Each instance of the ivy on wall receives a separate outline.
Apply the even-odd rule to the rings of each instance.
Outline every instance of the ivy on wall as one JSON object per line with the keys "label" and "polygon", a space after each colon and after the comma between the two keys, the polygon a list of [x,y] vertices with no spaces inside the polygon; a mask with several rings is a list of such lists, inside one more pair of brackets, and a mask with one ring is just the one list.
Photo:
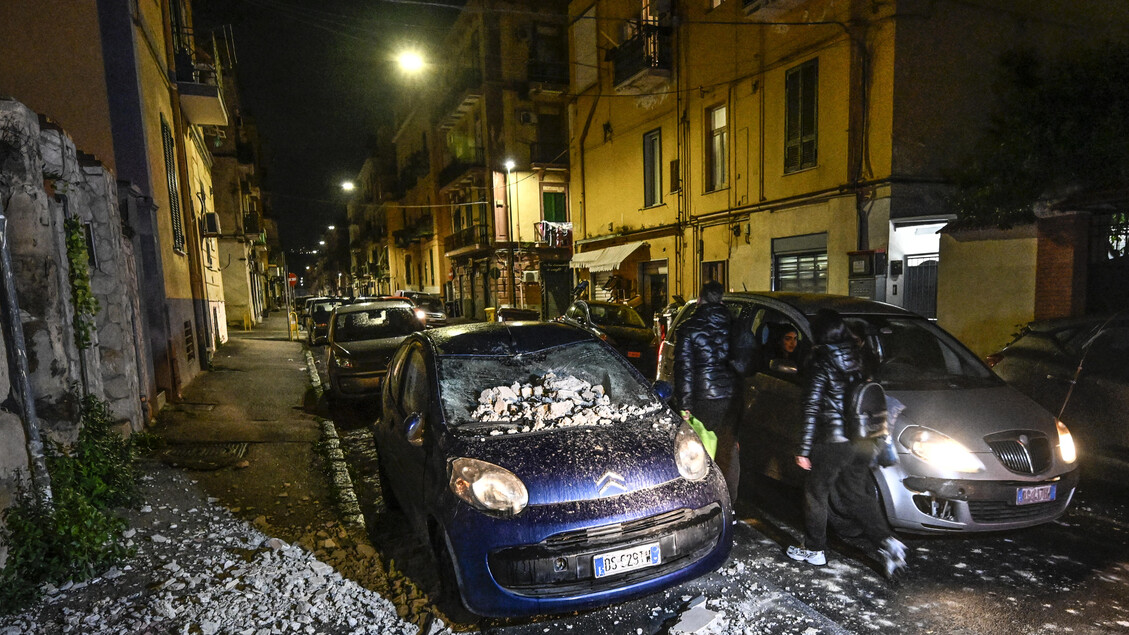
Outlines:
{"label": "ivy on wall", "polygon": [[89,348],[92,344],[92,334],[95,327],[94,317],[99,309],[99,304],[91,289],[90,282],[89,257],[84,226],[76,216],[64,220],[67,254],[74,311],[73,325],[75,332],[75,340],[78,347],[82,349]]}

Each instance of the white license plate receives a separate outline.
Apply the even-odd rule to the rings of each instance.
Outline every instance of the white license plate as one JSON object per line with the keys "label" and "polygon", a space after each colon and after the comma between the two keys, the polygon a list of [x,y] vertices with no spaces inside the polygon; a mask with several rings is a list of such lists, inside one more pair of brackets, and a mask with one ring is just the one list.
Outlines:
{"label": "white license plate", "polygon": [[654,543],[593,556],[593,568],[595,577],[599,578],[652,566],[659,564],[661,560],[661,551],[658,543]]}
{"label": "white license plate", "polygon": [[1056,484],[1018,488],[1016,496],[1016,505],[1023,505],[1047,502],[1055,500],[1056,494]]}

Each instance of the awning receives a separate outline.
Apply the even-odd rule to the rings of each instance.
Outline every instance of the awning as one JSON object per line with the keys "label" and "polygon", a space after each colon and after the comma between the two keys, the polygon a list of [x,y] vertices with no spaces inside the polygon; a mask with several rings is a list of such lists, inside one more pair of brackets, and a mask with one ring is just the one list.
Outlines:
{"label": "awning", "polygon": [[570,263],[570,267],[576,269],[586,269],[592,272],[600,272],[616,270],[624,260],[638,249],[648,243],[640,241],[574,254]]}

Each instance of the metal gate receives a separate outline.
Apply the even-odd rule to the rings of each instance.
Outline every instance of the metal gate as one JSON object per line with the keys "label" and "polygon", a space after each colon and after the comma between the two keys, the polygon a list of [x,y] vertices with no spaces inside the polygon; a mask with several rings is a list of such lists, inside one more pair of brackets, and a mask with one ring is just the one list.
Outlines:
{"label": "metal gate", "polygon": [[1087,313],[1101,313],[1118,311],[1129,307],[1129,214],[1123,212],[1107,214],[1096,214],[1091,218],[1089,261],[1086,301]]}
{"label": "metal gate", "polygon": [[937,277],[938,265],[938,254],[920,254],[906,257],[906,267],[904,277],[904,308],[928,318],[936,318]]}

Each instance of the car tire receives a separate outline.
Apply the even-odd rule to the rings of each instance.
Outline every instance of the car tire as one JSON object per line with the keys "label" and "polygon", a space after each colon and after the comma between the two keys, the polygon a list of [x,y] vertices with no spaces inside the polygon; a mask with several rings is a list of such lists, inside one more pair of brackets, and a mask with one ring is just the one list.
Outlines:
{"label": "car tire", "polygon": [[438,592],[435,603],[449,621],[461,625],[477,625],[481,618],[467,609],[463,603],[459,587],[453,559],[447,547],[441,532],[436,530],[432,539],[434,556],[438,578]]}

